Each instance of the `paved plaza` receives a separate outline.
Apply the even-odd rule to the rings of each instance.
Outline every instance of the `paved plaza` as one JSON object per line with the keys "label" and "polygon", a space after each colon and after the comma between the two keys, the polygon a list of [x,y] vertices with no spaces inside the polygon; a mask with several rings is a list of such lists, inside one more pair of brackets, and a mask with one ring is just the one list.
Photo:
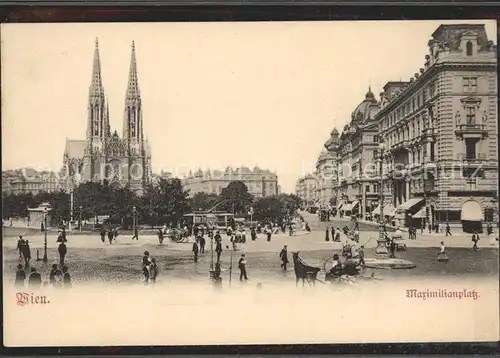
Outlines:
{"label": "paved plaza", "polygon": [[[170,280],[181,279],[208,280],[211,260],[209,239],[205,249],[197,264],[193,262],[190,243],[174,243],[166,239],[163,245],[159,245],[157,235],[141,235],[138,240],[131,240],[131,235],[125,233],[118,236],[116,244],[102,243],[98,234],[68,234],[68,253],[66,260],[75,284],[90,282],[113,283],[139,283],[142,277],[141,260],[143,252],[147,250],[158,260],[160,271],[159,284],[166,283]],[[498,243],[485,235],[479,243],[480,250],[476,253],[470,249],[472,245],[469,236],[417,235],[417,240],[405,240],[409,250],[397,253],[397,257],[412,261],[417,268],[406,270],[372,270],[377,276],[388,280],[416,276],[496,276],[498,272]],[[278,234],[273,236],[269,243],[263,234],[255,241],[247,240],[246,244],[238,244],[237,251],[231,251],[228,237],[223,235],[223,252],[221,258],[224,281],[229,281],[229,264],[232,256],[233,264],[232,281],[237,282],[238,276],[237,261],[242,253],[246,253],[250,280],[258,282],[294,282],[293,264],[290,263],[288,271],[284,272],[280,267],[279,252],[286,243],[288,247],[290,262],[292,252],[299,251],[303,260],[310,265],[324,268],[324,263],[340,250],[341,243],[325,241],[325,233],[321,231],[306,232],[300,231],[294,236]],[[40,261],[36,262],[36,249],[43,257],[43,247],[44,237],[39,231],[24,236],[29,240],[33,259],[32,263],[43,275],[47,275],[51,264],[57,262],[57,246],[55,233],[49,233],[47,237],[49,262],[45,265]],[[19,230],[6,228],[3,242],[6,282],[12,281],[19,258],[16,247]],[[374,249],[377,235],[377,231],[363,231],[360,235],[360,244],[365,244],[367,257],[374,257]],[[437,252],[441,240],[445,241],[450,259],[448,263],[444,264],[437,261]],[[318,277],[324,280],[324,271]]]}

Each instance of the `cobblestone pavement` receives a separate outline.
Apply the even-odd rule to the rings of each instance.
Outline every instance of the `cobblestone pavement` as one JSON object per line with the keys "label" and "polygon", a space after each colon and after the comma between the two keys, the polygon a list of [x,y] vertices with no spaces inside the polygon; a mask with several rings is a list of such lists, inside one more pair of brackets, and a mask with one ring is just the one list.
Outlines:
{"label": "cobblestone pavement", "polygon": [[[140,236],[139,240],[133,240],[128,236],[119,236],[116,244],[103,244],[97,235],[68,235],[68,253],[66,260],[75,284],[88,282],[115,283],[114,284],[140,282],[142,273],[140,263],[143,252],[147,250],[158,260],[160,271],[159,284],[178,279],[208,280],[211,258],[209,241],[198,263],[194,264],[191,252],[191,243],[167,243],[159,246],[156,235]],[[486,239],[479,241],[479,252],[472,252],[470,238],[457,236],[449,237],[423,236],[413,240],[405,240],[409,248],[407,252],[398,252],[397,257],[409,260],[415,263],[417,267],[409,270],[375,270],[375,275],[389,280],[414,276],[468,276],[498,276],[498,244],[492,247]],[[325,242],[323,231],[322,232],[301,233],[297,236],[275,235],[269,243],[262,234],[256,241],[238,245],[238,251],[232,253],[233,264],[232,281],[238,281],[237,261],[242,252],[247,254],[249,276],[252,281],[265,282],[294,282],[294,276],[292,263],[286,273],[281,269],[278,254],[284,244],[288,244],[289,260],[293,251],[300,251],[304,261],[311,265],[323,268],[324,262],[340,249],[341,243]],[[33,259],[32,264],[46,277],[52,263],[57,263],[57,246],[55,234],[48,234],[48,252],[49,262],[45,265],[40,261],[36,262],[36,249],[40,250],[39,255],[43,257],[43,235],[25,236],[30,242]],[[5,237],[3,241],[6,283],[14,279],[15,267],[19,262],[18,254],[15,248],[17,241],[16,236]],[[224,280],[229,280],[229,265],[231,252],[228,238],[224,237],[224,251],[222,255],[222,263]],[[373,257],[376,243],[371,237],[376,237],[377,232],[362,232],[360,243],[367,242],[366,257]],[[442,238],[446,243],[450,260],[446,265],[437,261],[437,248]],[[324,272],[318,277],[324,279]]]}

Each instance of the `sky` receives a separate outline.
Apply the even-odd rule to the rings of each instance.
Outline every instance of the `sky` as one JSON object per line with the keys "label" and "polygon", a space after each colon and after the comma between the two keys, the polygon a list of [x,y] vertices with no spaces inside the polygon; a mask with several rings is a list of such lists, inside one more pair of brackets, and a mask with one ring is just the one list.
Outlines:
{"label": "sky", "polygon": [[135,41],[139,83],[142,99],[144,132],[151,145],[153,172],[168,171],[180,177],[190,170],[244,166],[265,168],[277,173],[283,192],[293,192],[297,178],[314,169],[317,158],[334,126],[340,130],[350,119],[350,114],[363,99],[370,86],[377,99],[385,83],[391,80],[407,80],[422,67],[428,50],[427,43],[435,29],[442,23],[485,23],[488,39],[496,41],[496,21],[462,21],[265,22],[161,23],[11,24],[1,24],[2,38],[2,170],[29,166],[39,170],[61,170],[66,138],[85,139],[88,94],[91,78],[95,37],[99,39],[103,83],[109,103],[111,128],[121,134],[132,41]]}

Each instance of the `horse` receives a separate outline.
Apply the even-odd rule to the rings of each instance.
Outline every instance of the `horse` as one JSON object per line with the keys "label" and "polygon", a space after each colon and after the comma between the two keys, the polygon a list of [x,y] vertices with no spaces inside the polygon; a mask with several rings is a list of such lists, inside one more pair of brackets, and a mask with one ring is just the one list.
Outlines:
{"label": "horse", "polygon": [[320,268],[309,266],[304,263],[300,258],[298,252],[295,252],[291,255],[293,256],[294,268],[296,279],[296,286],[301,279],[304,287],[305,281],[310,285],[315,285],[315,281],[317,280],[317,275],[320,270]]}

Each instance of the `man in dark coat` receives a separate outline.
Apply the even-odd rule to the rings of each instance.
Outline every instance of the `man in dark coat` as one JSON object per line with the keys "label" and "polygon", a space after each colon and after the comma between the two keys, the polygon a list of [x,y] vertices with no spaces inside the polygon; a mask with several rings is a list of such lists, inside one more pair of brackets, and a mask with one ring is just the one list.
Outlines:
{"label": "man in dark coat", "polygon": [[216,246],[215,251],[217,255],[217,259],[216,262],[218,263],[220,262],[220,258],[222,251],[222,244],[221,239],[216,239]]}
{"label": "man in dark coat", "polygon": [[22,236],[23,235],[19,235],[19,238],[17,244],[17,248],[19,252],[19,258],[22,258],[23,256],[23,246],[25,245],[25,241]]}
{"label": "man in dark coat", "polygon": [[396,244],[394,239],[391,239],[390,242],[390,246],[389,244],[390,250],[390,258],[395,258]]}
{"label": "man in dark coat", "polygon": [[58,249],[59,254],[60,258],[60,265],[64,265],[65,255],[66,257],[67,252],[67,248],[65,243],[63,242],[59,244]]}
{"label": "man in dark coat", "polygon": [[272,233],[270,229],[266,229],[267,239],[267,241],[271,241],[271,239]]}
{"label": "man in dark coat", "polygon": [[201,233],[199,241],[200,243],[200,253],[204,253],[204,252],[206,241],[203,234],[203,229],[202,231],[202,235]]}
{"label": "man in dark coat", "polygon": [[25,242],[23,246],[23,251],[22,251],[25,261],[25,266],[27,266],[28,265],[30,260],[31,260],[31,255],[29,243],[29,240],[25,240]]}
{"label": "man in dark coat", "polygon": [[286,272],[287,268],[287,265],[289,261],[288,260],[287,249],[287,245],[284,245],[284,246],[280,253],[281,265],[281,266]]}
{"label": "man in dark coat", "polygon": [[112,228],[110,227],[108,231],[108,238],[109,244],[113,244],[112,243],[114,237],[114,233]]}
{"label": "man in dark coat", "polygon": [[62,270],[63,274],[63,282],[64,288],[71,288],[72,286],[71,276],[70,275],[68,271],[68,267],[67,266],[63,266]]}
{"label": "man in dark coat", "polygon": [[136,225],[133,230],[133,235],[132,240],[134,239],[138,240],[138,228]]}
{"label": "man in dark coat", "polygon": [[15,286],[18,287],[24,287],[25,285],[26,274],[24,270],[23,271],[23,267],[20,263],[17,267],[17,270],[15,278]]}
{"label": "man in dark coat", "polygon": [[444,236],[452,236],[450,226],[448,222],[446,225],[446,235]]}
{"label": "man in dark coat", "polygon": [[35,267],[32,267],[31,269],[31,273],[28,280],[28,286],[29,288],[38,289],[41,287],[42,283],[42,279],[40,273],[37,272]]}
{"label": "man in dark coat", "polygon": [[198,257],[199,249],[197,241],[196,240],[193,244],[192,249],[192,251],[194,255],[194,262],[196,263],[198,261]]}
{"label": "man in dark coat", "polygon": [[330,231],[328,227],[326,228],[325,237],[325,241],[328,241],[326,242],[330,241],[330,236],[329,238],[330,232]]}
{"label": "man in dark coat", "polygon": [[67,242],[65,227],[63,226],[61,234],[62,236],[62,240],[63,244],[65,242]]}
{"label": "man in dark coat", "polygon": [[242,254],[240,260],[239,258],[238,267],[240,270],[240,281],[247,280],[248,280],[246,269],[246,263],[245,254]]}
{"label": "man in dark coat", "polygon": [[103,226],[102,228],[101,226],[100,235],[102,243],[105,243],[106,232]]}
{"label": "man in dark coat", "polygon": [[142,259],[142,263],[143,273],[145,280],[145,284],[148,284],[149,280],[149,273],[148,266],[150,265],[151,261],[150,255],[148,251],[145,251]]}
{"label": "man in dark coat", "polygon": [[257,237],[257,235],[256,231],[254,227],[252,227],[251,230],[251,237],[252,241],[255,241]]}

